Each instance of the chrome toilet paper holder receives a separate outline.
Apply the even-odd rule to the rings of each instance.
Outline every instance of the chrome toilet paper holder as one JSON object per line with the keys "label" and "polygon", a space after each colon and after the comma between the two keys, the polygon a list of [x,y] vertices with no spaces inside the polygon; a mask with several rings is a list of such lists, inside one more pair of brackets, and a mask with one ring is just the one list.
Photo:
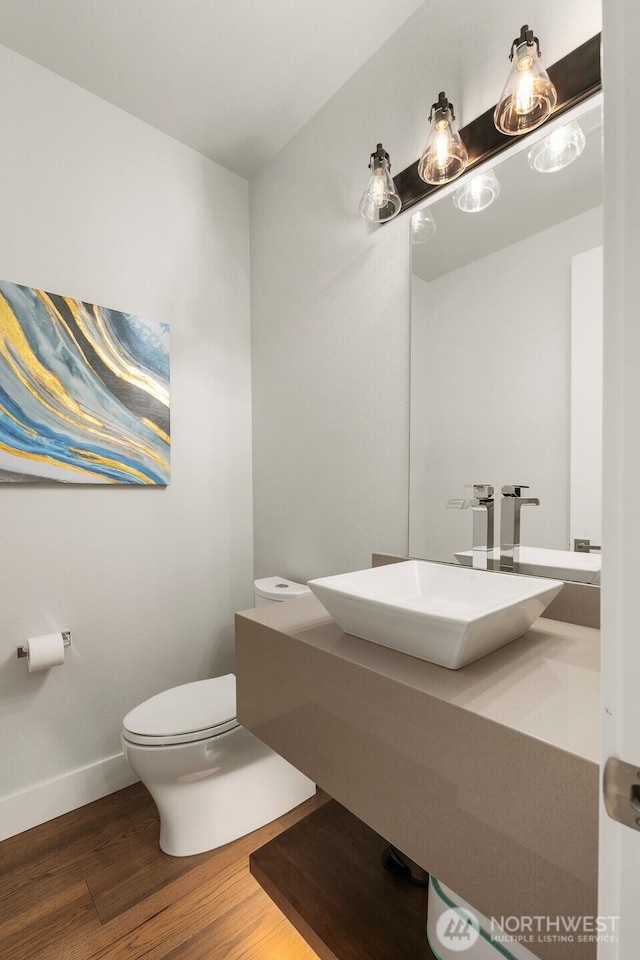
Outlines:
{"label": "chrome toilet paper holder", "polygon": [[[71,631],[63,631],[61,635],[63,639],[63,644],[65,648],[69,647],[71,644]],[[18,646],[17,649],[17,659],[26,658],[28,654],[27,648],[24,646]]]}

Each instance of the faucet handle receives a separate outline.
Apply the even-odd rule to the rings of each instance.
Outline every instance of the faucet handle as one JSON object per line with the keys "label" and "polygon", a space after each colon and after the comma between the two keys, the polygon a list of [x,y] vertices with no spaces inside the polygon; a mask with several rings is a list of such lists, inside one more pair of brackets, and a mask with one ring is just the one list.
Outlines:
{"label": "faucet handle", "polygon": [[494,493],[494,488],[492,484],[481,484],[476,483],[472,484],[464,484],[465,488],[473,488],[473,498],[483,499],[487,500],[492,498]]}
{"label": "faucet handle", "polygon": [[521,497],[521,491],[529,489],[529,485],[517,484],[510,485],[503,485],[501,491],[503,496],[512,497]]}
{"label": "faucet handle", "polygon": [[466,509],[470,505],[470,501],[465,499],[459,498],[450,498],[447,502],[447,509]]}

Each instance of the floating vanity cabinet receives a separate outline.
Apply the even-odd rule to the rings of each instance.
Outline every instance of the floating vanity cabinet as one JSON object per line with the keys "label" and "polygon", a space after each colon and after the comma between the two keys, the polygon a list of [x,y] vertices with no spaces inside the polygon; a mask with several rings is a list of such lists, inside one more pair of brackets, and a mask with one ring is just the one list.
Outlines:
{"label": "floating vanity cabinet", "polygon": [[[342,633],[314,596],[238,614],[236,629],[238,715],[241,723],[306,774],[343,807],[488,917],[597,916],[599,633],[595,629],[548,619],[537,620],[526,635],[456,672]],[[576,941],[562,943],[562,960],[595,960],[596,944]],[[543,960],[558,960],[558,943],[540,942],[530,948]]]}

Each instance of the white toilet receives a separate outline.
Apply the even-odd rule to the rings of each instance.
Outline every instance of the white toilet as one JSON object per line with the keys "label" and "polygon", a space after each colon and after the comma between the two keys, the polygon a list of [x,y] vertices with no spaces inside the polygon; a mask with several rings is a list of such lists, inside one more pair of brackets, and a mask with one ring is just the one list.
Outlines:
{"label": "white toilet", "polygon": [[[240,725],[236,717],[235,675],[192,682],[164,691],[131,710],[123,719],[122,742],[124,755],[132,769],[147,788],[156,803],[160,817],[160,848],[171,856],[186,856],[210,850],[243,836],[280,816],[315,793],[315,784]],[[269,578],[255,583],[256,605],[310,593],[307,587],[279,578]]]}

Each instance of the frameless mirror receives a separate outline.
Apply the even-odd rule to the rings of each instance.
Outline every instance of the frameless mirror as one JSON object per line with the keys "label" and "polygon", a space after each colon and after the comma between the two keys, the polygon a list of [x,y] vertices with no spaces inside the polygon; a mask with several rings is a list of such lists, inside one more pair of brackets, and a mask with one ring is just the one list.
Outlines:
{"label": "frameless mirror", "polygon": [[[413,220],[411,295],[411,423],[409,556],[452,562],[471,562],[472,510],[446,508],[450,498],[470,499],[474,494],[464,484],[492,484],[495,489],[495,542],[500,545],[500,497],[502,485],[528,485],[524,496],[540,500],[521,511],[520,571],[599,583],[599,554],[575,551],[576,539],[600,545],[602,340],[602,109],[600,96],[510,148],[507,157],[491,167],[499,185],[493,202],[478,212],[465,212],[454,204],[454,196],[474,174],[448,185],[418,211],[429,227],[421,232],[419,220]],[[536,144],[577,118],[584,135],[584,151],[573,163],[555,172],[537,172],[527,158]]]}

